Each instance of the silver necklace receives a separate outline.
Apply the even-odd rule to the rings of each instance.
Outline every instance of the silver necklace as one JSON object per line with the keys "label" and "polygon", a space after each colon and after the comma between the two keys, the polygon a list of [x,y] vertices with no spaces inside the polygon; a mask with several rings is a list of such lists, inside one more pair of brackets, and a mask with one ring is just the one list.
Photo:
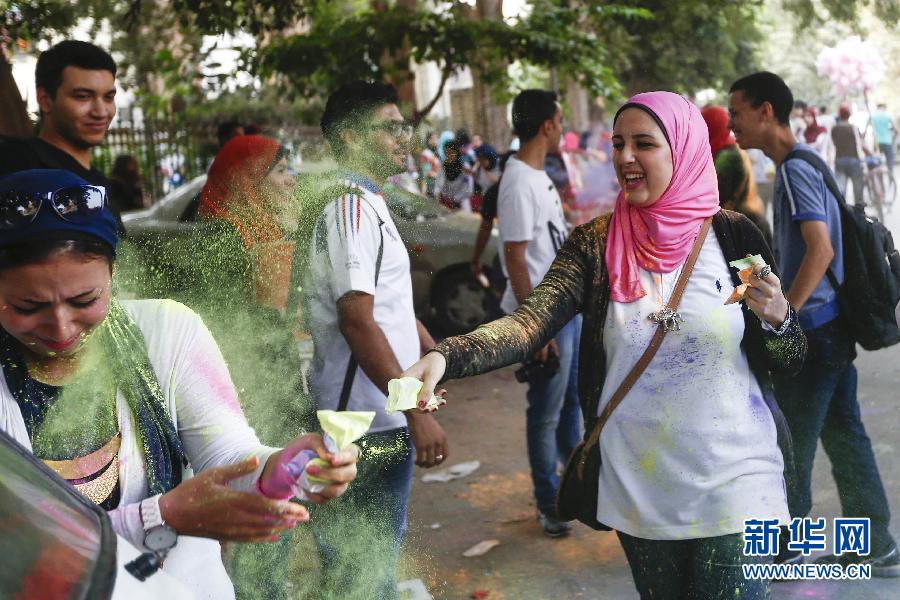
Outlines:
{"label": "silver necklace", "polygon": [[664,283],[664,274],[660,273],[658,285],[659,297],[659,301],[662,306],[660,310],[653,312],[648,315],[648,319],[656,324],[662,325],[665,332],[679,331],[684,320],[678,312],[669,308],[667,305],[672,295],[684,265],[682,264],[677,270],[674,275],[674,283],[667,300],[665,296]]}

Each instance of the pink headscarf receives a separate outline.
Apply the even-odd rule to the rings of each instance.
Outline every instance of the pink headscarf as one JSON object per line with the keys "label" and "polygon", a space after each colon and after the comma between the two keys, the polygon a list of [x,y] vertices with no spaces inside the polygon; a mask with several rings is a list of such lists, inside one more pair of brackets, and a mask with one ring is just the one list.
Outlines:
{"label": "pink headscarf", "polygon": [[658,273],[670,273],[686,260],[703,220],[719,211],[718,184],[708,137],[707,127],[699,109],[683,96],[669,92],[659,91],[634,95],[619,112],[631,105],[643,106],[658,118],[670,143],[674,167],[672,179],[668,187],[658,200],[649,206],[635,207],[626,202],[622,190],[618,195],[609,229],[605,258],[613,302],[631,303],[647,294],[640,283],[640,269]]}

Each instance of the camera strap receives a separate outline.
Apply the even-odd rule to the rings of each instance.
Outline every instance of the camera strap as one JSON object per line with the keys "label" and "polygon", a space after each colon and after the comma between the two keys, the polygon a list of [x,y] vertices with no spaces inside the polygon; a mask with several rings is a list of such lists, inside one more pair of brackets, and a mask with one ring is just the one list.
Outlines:
{"label": "camera strap", "polygon": [[[668,331],[663,322],[659,324],[648,346],[636,364],[621,383],[600,414],[590,435],[585,442],[584,446],[585,450],[598,442],[602,430],[612,413],[632,388],[654,357]],[[703,223],[666,307],[673,312],[676,312],[685,289],[698,257],[712,221],[712,217],[707,217]]]}

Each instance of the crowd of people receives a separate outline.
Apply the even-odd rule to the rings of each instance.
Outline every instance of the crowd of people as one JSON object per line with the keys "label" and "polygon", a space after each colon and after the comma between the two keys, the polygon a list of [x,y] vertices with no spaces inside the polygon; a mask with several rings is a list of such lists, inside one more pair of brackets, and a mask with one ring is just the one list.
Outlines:
{"label": "crowd of people", "polygon": [[[538,522],[546,536],[565,537],[573,527],[558,510],[560,468],[585,438],[600,449],[596,491],[578,500],[594,507],[591,524],[617,532],[641,598],[767,598],[769,581],[744,578],[742,564],[803,561],[783,535],[777,556],[753,556],[743,552],[746,520],[776,520],[782,527],[812,510],[811,473],[819,439],[829,456],[844,515],[871,519],[871,553],[826,557],[822,561],[868,563],[874,576],[900,576],[900,553],[889,531],[889,504],[858,408],[854,334],[846,328],[834,283],[845,280],[839,199],[825,183],[832,147],[834,171],[855,184],[863,141],[844,106],[832,124],[825,113],[796,103],[787,84],[775,73],[753,73],[731,84],[727,106],[699,106],[666,90],[634,95],[614,113],[608,154],[620,189],[610,212],[573,228],[566,219],[564,188],[551,174],[561,147],[577,152],[581,139],[565,133],[560,101],[552,90],[524,89],[511,104],[516,150],[504,153],[465,130],[427,134],[416,170],[423,193],[451,208],[482,214],[471,271],[479,278],[483,248],[496,225],[505,287],[500,305],[505,316],[466,334],[436,342],[414,312],[409,254],[382,194],[391,179],[408,171],[413,135],[391,84],[352,81],[329,94],[320,123],[338,169],[311,182],[295,179],[284,144],[230,122],[220,127],[220,146],[195,210],[206,226],[191,240],[189,285],[175,299],[140,299],[140,289],[120,289],[128,247],[116,209],[144,204],[135,160],[123,157],[109,179],[91,166],[91,150],[101,143],[115,112],[115,63],[106,51],[86,42],[64,41],[42,53],[35,69],[41,120],[35,138],[0,141],[0,427],[107,512],[117,533],[137,548],[165,559],[162,568],[202,598],[287,598],[288,558],[303,538],[287,535],[307,521],[321,566],[312,598],[397,598],[396,565],[406,530],[413,468],[441,466],[450,454],[449,438],[428,407],[445,382],[521,362],[516,377],[526,383],[526,446]],[[325,445],[317,419],[318,411],[366,411],[374,416],[367,432],[345,451]],[[406,376],[422,380],[418,410],[388,411],[389,381]],[[756,150],[775,165],[770,224],[750,152]],[[300,494],[288,465],[309,451],[323,460],[306,469],[322,486]],[[895,125],[882,106],[871,121],[880,150],[892,164]],[[297,335],[310,335],[314,345],[309,394],[302,388],[296,348]],[[728,264],[748,256],[759,257],[742,276]],[[821,168],[801,157],[807,149],[823,156]]]}
{"label": "crowd of people", "polygon": [[[464,127],[455,132],[447,130],[441,133],[425,132],[417,160],[410,159],[406,175],[416,180],[420,192],[427,197],[438,201],[450,210],[483,213],[482,207],[493,186],[498,184],[505,159],[519,150],[523,140],[516,134],[508,145],[508,150],[502,153],[493,145],[477,134],[470,135]],[[560,194],[566,219],[570,226],[579,225],[610,208],[615,194],[611,184],[614,178],[608,152],[609,134],[604,130],[598,135],[589,130],[579,135],[572,131],[565,132],[555,147],[548,149],[544,167]]]}

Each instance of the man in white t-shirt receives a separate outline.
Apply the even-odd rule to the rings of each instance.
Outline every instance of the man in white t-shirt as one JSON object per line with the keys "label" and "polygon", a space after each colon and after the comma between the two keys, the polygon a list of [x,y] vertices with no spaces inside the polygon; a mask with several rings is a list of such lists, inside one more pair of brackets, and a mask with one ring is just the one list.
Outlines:
{"label": "man in white t-shirt", "polygon": [[[432,415],[413,411],[386,415],[387,385],[435,344],[414,313],[409,257],[380,190],[389,176],[404,172],[411,134],[400,113],[396,90],[389,84],[359,81],[345,85],[330,95],[320,124],[341,168],[315,224],[302,291],[315,350],[311,371],[312,391],[319,409],[373,411],[377,414],[369,432],[358,443],[362,449],[361,474],[341,504],[325,508],[316,521],[316,535],[322,556],[326,597],[396,598],[395,565],[405,527],[415,450],[415,464],[428,468],[442,463],[449,454],[443,430]],[[348,537],[348,528],[365,537],[354,541]],[[368,544],[368,551],[360,552],[359,544]]]}
{"label": "man in white t-shirt", "polygon": [[[524,301],[545,275],[568,234],[560,197],[543,167],[547,153],[558,148],[562,130],[560,105],[554,92],[542,90],[525,90],[514,99],[512,114],[514,129],[520,141],[520,149],[507,163],[500,185],[498,201],[499,234],[503,245],[502,264],[509,283],[501,301],[501,309],[510,314]],[[577,316],[559,332],[553,341],[538,352],[526,366],[545,365],[529,369],[526,419],[528,454],[540,522],[546,534],[552,537],[566,535],[572,526],[556,519],[555,501],[559,480],[557,473],[558,462],[565,462],[581,439],[583,426],[577,392],[577,365],[582,317]],[[554,354],[558,358],[559,368],[554,374],[550,367]]]}

